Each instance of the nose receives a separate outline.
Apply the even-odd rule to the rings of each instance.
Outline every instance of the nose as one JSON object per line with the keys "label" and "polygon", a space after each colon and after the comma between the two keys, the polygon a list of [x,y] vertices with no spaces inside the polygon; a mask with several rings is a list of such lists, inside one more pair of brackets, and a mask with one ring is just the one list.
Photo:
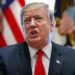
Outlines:
{"label": "nose", "polygon": [[36,22],[34,18],[32,18],[30,23],[30,27],[33,28],[37,27],[36,26]]}

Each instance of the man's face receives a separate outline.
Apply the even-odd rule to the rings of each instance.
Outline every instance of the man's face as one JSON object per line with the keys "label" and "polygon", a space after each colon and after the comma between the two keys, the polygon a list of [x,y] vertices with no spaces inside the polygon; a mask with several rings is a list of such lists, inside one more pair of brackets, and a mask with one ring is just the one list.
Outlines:
{"label": "man's face", "polygon": [[3,17],[1,9],[0,10],[0,33],[1,33],[3,29],[3,24],[2,26],[3,21]]}
{"label": "man's face", "polygon": [[48,14],[48,12],[44,9],[46,8],[38,8],[40,7],[36,8],[31,8],[31,7],[26,11],[25,11],[23,15],[23,19],[25,30],[26,36],[25,34],[26,38],[26,40],[30,45],[31,43],[35,44],[42,43],[40,44],[45,43],[45,45],[48,41],[49,33],[51,26],[50,20]]}

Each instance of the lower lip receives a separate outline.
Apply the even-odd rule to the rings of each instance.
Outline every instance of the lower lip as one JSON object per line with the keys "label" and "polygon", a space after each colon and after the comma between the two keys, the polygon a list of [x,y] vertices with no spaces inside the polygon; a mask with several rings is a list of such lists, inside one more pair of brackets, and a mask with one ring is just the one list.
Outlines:
{"label": "lower lip", "polygon": [[31,34],[32,39],[33,38],[36,38],[37,36],[37,34]]}

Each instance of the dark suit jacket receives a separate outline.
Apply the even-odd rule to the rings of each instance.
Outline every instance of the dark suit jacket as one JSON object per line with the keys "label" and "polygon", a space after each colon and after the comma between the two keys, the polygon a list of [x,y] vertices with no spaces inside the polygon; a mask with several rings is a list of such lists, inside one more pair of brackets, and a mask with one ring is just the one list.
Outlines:
{"label": "dark suit jacket", "polygon": [[[29,55],[28,45],[25,43],[21,43],[23,44],[18,44],[11,46],[9,46],[5,48],[1,48],[0,51],[0,75],[32,75],[31,64],[30,53]],[[52,49],[51,58],[50,62],[49,73],[48,75],[75,75],[75,51],[68,48],[65,48],[61,46],[57,45],[53,43],[52,44]]]}

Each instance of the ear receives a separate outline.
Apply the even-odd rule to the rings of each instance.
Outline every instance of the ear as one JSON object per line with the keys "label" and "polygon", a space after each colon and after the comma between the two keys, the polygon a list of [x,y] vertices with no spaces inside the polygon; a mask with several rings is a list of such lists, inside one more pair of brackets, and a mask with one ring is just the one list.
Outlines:
{"label": "ear", "polygon": [[54,31],[56,24],[56,22],[54,20],[51,24],[50,28],[50,32]]}

